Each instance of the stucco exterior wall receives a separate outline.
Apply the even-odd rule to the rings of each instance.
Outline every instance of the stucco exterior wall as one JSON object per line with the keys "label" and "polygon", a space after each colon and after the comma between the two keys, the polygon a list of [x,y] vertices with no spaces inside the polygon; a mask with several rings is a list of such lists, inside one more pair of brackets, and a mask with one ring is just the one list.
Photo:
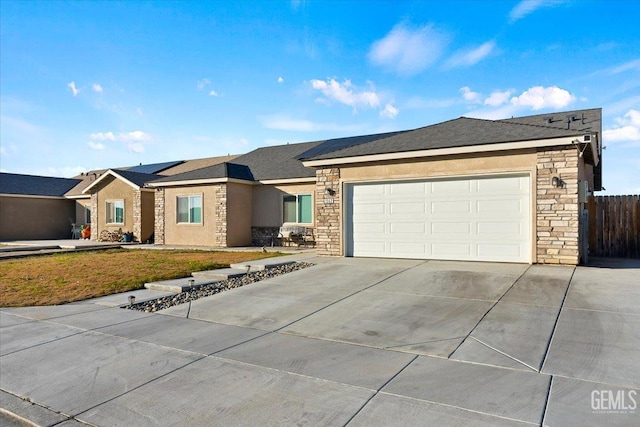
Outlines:
{"label": "stucco exterior wall", "polygon": [[227,189],[227,246],[246,246],[251,245],[252,205],[252,186],[250,185],[235,183],[229,183],[226,185]]}
{"label": "stucco exterior wall", "polygon": [[[169,245],[185,245],[208,246],[216,246],[216,203],[215,186],[208,185],[200,186],[176,187],[177,188],[168,187],[164,189],[164,244]],[[202,224],[177,224],[177,196],[187,196],[190,195],[202,195]],[[156,243],[161,243],[158,239],[156,235]]]}
{"label": "stucco exterior wall", "polygon": [[[126,183],[113,177],[107,177],[105,180],[94,193],[97,199],[97,214],[93,219],[94,213],[92,210],[92,222],[98,227],[92,226],[92,239],[97,238],[102,230],[106,230],[113,231],[121,228],[123,232],[134,232],[134,199],[136,190]],[[107,201],[113,201],[117,200],[124,200],[124,224],[106,224],[106,218],[107,214],[106,205]]]}
{"label": "stucco exterior wall", "polygon": [[86,216],[86,210],[91,211],[91,202],[90,197],[86,199],[75,199],[75,223],[78,225],[87,225]]}
{"label": "stucco exterior wall", "polygon": [[70,219],[74,222],[76,211],[75,201],[64,199],[0,196],[0,240],[62,239],[71,239],[71,226]]}
{"label": "stucco exterior wall", "polygon": [[[313,196],[317,185],[313,182],[309,183],[272,185],[259,185],[253,186],[252,226],[257,227],[280,227],[283,223],[283,197],[286,195],[309,194]],[[312,219],[315,224],[315,211]]]}

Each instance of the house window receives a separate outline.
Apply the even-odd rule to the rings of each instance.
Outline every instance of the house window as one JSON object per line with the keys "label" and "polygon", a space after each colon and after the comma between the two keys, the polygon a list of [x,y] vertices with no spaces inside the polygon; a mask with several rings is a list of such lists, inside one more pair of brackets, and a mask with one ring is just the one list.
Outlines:
{"label": "house window", "polygon": [[115,200],[111,201],[106,201],[106,224],[124,224],[124,200]]}
{"label": "house window", "polygon": [[202,195],[193,195],[191,196],[177,196],[177,223],[202,224]]}
{"label": "house window", "polygon": [[312,198],[311,194],[301,194],[299,195],[288,195],[283,198],[283,223],[291,223],[312,224]]}
{"label": "house window", "polygon": [[85,212],[85,224],[91,224],[91,209],[85,206],[84,208]]}

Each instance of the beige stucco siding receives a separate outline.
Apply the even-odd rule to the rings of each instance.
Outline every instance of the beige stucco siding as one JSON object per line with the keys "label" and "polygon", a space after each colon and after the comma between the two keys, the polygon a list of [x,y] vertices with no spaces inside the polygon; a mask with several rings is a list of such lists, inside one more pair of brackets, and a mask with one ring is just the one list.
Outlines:
{"label": "beige stucco siding", "polygon": [[251,244],[252,199],[252,185],[241,184],[237,183],[227,183],[227,246],[247,246]]}
{"label": "beige stucco siding", "polygon": [[481,174],[512,172],[535,172],[536,160],[536,150],[523,151],[513,154],[488,153],[482,156],[475,155],[438,157],[429,159],[405,160],[401,162],[372,163],[360,165],[349,165],[341,166],[340,171],[341,181],[389,180],[398,179],[425,178],[453,176],[467,176]]}
{"label": "beige stucco siding", "polygon": [[75,202],[71,200],[49,198],[0,196],[0,240],[60,239],[66,239],[71,238],[71,221],[75,220]]}
{"label": "beige stucco siding", "polygon": [[[214,186],[194,186],[175,188],[165,188],[165,244],[170,245],[184,245],[215,246],[216,227],[215,220],[215,206],[216,200]],[[202,224],[177,224],[177,196],[187,196],[190,195],[202,195]]]}
{"label": "beige stucco siding", "polygon": [[86,210],[91,210],[91,202],[90,197],[86,199],[75,199],[75,220],[76,224],[80,225],[84,225],[88,224],[86,221]]}
{"label": "beige stucco siding", "polygon": [[[283,197],[286,195],[311,194],[313,196],[317,185],[313,183],[270,185],[258,185],[253,187],[252,225],[255,227],[280,227],[283,222],[283,214],[282,209]],[[315,224],[315,212],[312,218]]]}
{"label": "beige stucco siding", "polygon": [[[101,185],[97,193],[97,202],[98,212],[96,220],[98,227],[97,234],[103,230],[117,230],[121,228],[123,232],[133,232],[134,216],[134,193],[136,190],[128,184],[119,179],[109,176],[105,180]],[[124,200],[124,224],[106,224],[106,218],[107,212],[106,207],[107,201]],[[96,231],[92,230],[92,236]]]}

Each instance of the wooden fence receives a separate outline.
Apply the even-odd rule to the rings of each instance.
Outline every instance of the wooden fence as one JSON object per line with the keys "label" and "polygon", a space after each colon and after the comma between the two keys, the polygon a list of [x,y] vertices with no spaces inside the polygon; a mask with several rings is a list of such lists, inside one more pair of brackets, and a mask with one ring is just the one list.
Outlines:
{"label": "wooden fence", "polygon": [[627,196],[591,196],[587,204],[589,223],[589,256],[601,257],[640,258],[640,195],[631,195]]}

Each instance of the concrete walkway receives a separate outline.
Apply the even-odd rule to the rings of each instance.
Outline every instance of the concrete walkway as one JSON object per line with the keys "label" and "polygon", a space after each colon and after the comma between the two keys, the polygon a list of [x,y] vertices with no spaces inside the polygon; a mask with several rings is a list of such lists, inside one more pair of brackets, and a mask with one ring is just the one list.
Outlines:
{"label": "concrete walkway", "polygon": [[[129,293],[55,307],[0,309],[0,408],[41,425],[186,425],[456,425],[639,425],[640,415],[640,297],[640,262],[610,263],[598,259],[599,267],[562,267],[509,264],[402,260],[314,258],[315,266],[164,310],[161,314],[148,314],[116,307],[125,304]],[[165,293],[136,290],[136,300]]]}

